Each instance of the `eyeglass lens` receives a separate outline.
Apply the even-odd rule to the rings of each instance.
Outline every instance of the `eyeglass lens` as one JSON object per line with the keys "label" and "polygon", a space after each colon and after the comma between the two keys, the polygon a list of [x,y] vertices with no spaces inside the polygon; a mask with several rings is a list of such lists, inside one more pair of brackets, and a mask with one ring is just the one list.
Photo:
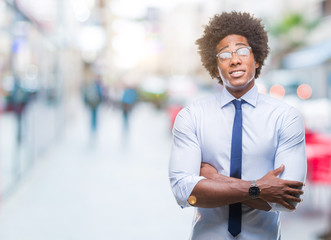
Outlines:
{"label": "eyeglass lens", "polygon": [[224,52],[219,54],[218,57],[221,59],[231,59],[232,57],[232,53],[236,53],[238,57],[239,56],[248,56],[250,53],[249,49],[245,47],[241,48],[239,48],[236,50],[232,52]]}

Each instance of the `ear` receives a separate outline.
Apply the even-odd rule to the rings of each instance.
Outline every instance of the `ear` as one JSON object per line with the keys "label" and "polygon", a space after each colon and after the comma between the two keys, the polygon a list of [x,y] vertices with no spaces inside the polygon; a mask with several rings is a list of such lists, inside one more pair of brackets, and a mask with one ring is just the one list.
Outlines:
{"label": "ear", "polygon": [[255,68],[258,68],[259,66],[259,64],[256,60],[255,62]]}

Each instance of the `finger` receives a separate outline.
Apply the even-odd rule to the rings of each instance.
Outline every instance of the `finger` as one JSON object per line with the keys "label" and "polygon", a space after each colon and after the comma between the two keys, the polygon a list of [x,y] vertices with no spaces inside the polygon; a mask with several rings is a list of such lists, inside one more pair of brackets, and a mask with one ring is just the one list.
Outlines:
{"label": "finger", "polygon": [[202,168],[208,165],[207,163],[201,163],[201,168]]}
{"label": "finger", "polygon": [[285,189],[285,193],[292,195],[300,195],[304,194],[304,191],[300,190],[302,189],[291,188],[289,187]]}
{"label": "finger", "polygon": [[292,193],[290,194],[297,196],[305,194],[304,193],[304,191],[300,190],[292,190]]}
{"label": "finger", "polygon": [[201,163],[201,168],[204,167],[208,167],[215,168],[213,166],[208,163]]}
{"label": "finger", "polygon": [[273,171],[274,175],[277,176],[284,171],[285,166],[282,164],[281,166],[274,170]]}
{"label": "finger", "polygon": [[286,201],[283,200],[279,203],[282,205],[286,208],[291,210],[295,210],[295,207]]}
{"label": "finger", "polygon": [[303,182],[295,181],[286,181],[286,184],[291,187],[294,188],[302,188],[304,184]]}
{"label": "finger", "polygon": [[303,201],[298,197],[290,195],[286,195],[288,196],[285,196],[286,201],[289,202],[295,202],[299,203]]}

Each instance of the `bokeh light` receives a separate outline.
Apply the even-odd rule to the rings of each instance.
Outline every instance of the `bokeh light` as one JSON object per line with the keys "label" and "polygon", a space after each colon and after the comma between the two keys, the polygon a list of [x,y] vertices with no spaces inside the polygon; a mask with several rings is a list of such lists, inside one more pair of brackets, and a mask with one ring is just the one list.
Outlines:
{"label": "bokeh light", "polygon": [[267,89],[265,85],[261,83],[256,83],[258,90],[258,92],[263,94],[267,94]]}
{"label": "bokeh light", "polygon": [[300,85],[299,85],[297,89],[297,93],[298,97],[304,100],[309,99],[312,95],[312,89],[310,85],[305,83]]}
{"label": "bokeh light", "polygon": [[285,88],[281,85],[275,84],[277,85],[273,85],[270,89],[269,91],[270,95],[276,98],[283,98],[285,95]]}

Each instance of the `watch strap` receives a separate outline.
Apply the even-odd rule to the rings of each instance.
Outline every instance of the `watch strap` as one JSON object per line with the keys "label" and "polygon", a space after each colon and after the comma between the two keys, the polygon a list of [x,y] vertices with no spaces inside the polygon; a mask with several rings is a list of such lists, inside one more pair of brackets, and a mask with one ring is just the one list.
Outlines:
{"label": "watch strap", "polygon": [[257,187],[257,185],[256,180],[252,180],[250,181],[251,183],[251,187]]}

